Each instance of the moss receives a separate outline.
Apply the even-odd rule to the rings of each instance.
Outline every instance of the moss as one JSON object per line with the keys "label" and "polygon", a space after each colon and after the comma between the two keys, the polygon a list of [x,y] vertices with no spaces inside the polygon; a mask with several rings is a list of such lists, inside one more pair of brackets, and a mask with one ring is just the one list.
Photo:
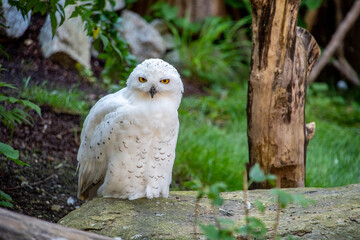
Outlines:
{"label": "moss", "polygon": [[[193,227],[195,207],[196,192],[171,192],[171,196],[167,199],[140,199],[132,201],[127,200],[104,198],[98,198],[86,203],[78,209],[72,212],[58,222],[63,225],[79,229],[85,230],[112,237],[116,236],[125,239],[191,239],[193,235]],[[330,189],[305,188],[287,189],[292,193],[303,194],[307,197],[317,202],[307,208],[296,205],[291,205],[281,213],[279,234],[284,237],[290,234],[302,239],[322,239],[326,236],[333,239],[340,239],[344,236],[357,238],[360,234],[360,218],[359,214],[360,208],[360,184]],[[263,202],[267,209],[263,215],[251,205],[250,214],[264,221],[271,235],[276,213],[276,204],[268,190],[255,190],[249,192],[248,200],[251,204],[256,200]],[[219,217],[231,219],[240,224],[244,223],[243,192],[237,192],[229,192],[221,194],[226,201],[218,212]],[[203,199],[200,204],[199,217],[201,223],[213,223],[211,206],[207,200]]]}

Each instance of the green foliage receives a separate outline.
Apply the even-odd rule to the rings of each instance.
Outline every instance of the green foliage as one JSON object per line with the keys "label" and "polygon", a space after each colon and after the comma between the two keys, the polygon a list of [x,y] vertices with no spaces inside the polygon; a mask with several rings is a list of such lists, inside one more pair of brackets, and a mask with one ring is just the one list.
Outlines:
{"label": "green foliage", "polygon": [[15,163],[20,166],[27,165],[25,166],[29,166],[28,164],[24,162],[19,159],[19,151],[12,148],[10,145],[0,142],[0,154],[4,154],[7,159],[10,159]]}
{"label": "green foliage", "polygon": [[190,22],[188,18],[184,19],[181,25],[182,28],[180,32],[173,25],[169,24],[172,32],[175,38],[175,45],[180,57],[183,71],[181,72],[187,77],[199,81],[209,85],[217,85],[221,84],[223,86],[230,82],[239,82],[244,79],[247,74],[249,64],[250,48],[250,42],[246,37],[246,30],[241,28],[250,21],[250,16],[235,22],[222,18],[206,18],[199,31],[193,26],[197,26]]}
{"label": "green foliage", "polygon": [[[82,3],[77,5],[71,17],[80,16],[85,24],[85,28],[89,36],[92,36],[94,40],[93,43],[94,48],[100,53],[98,57],[106,61],[102,75],[103,80],[106,85],[117,84],[120,80],[125,80],[137,63],[136,59],[129,51],[127,42],[120,36],[119,30],[122,26],[122,18],[120,18],[114,10],[105,10],[105,0],[96,0],[94,1],[80,0],[76,2]],[[109,1],[112,9],[116,3],[114,1]]]}
{"label": "green foliage", "polygon": [[[28,0],[26,1],[10,0],[8,1],[11,6],[15,6],[25,17],[32,10],[32,14],[39,13],[41,13],[41,15],[46,15],[44,14],[49,13],[52,30],[52,35],[54,36],[56,32],[57,27],[61,25],[65,20],[65,13],[64,8],[69,5],[71,4],[75,4],[75,0],[66,0],[64,5],[58,2],[61,0],[51,0],[47,1],[39,0]],[[60,17],[60,21],[58,21],[56,14]]]}
{"label": "green foliage", "polygon": [[11,196],[7,194],[1,190],[0,191],[0,206],[11,208],[13,207],[12,200]]}
{"label": "green foliage", "polygon": [[301,6],[305,6],[309,9],[311,10],[316,9],[320,7],[323,1],[324,0],[305,0],[301,1]]}
{"label": "green foliage", "polygon": [[[7,127],[11,128],[13,132],[16,125],[25,122],[31,125],[32,117],[26,112],[29,110],[35,110],[41,117],[41,111],[39,107],[30,101],[7,96],[3,94],[0,94],[0,102],[6,102],[10,105],[22,105],[22,108],[15,107],[10,110],[5,107],[5,105],[0,105],[0,119],[3,124]],[[22,166],[24,165],[29,166],[27,163],[25,163],[19,159],[19,152],[11,147],[10,145],[0,142],[0,154],[5,155],[5,161],[2,163],[4,164],[6,160],[10,159],[16,164]],[[4,192],[0,190],[0,206],[7,207],[11,208],[13,206],[11,202],[12,198]],[[2,82],[0,82],[0,88],[7,88],[16,89],[13,85]],[[0,64],[0,70],[5,70],[1,66]],[[1,164],[0,168],[3,166]]]}
{"label": "green foliage", "polygon": [[90,103],[84,99],[84,93],[76,89],[76,87],[72,88],[51,88],[48,91],[47,83],[45,80],[42,84],[38,85],[27,86],[27,83],[21,93],[21,97],[27,98],[41,105],[45,105],[50,106],[56,111],[82,115],[84,117],[88,112],[90,108],[91,103]]}
{"label": "green foliage", "polygon": [[[199,224],[203,232],[207,239],[220,240],[218,239],[226,240],[230,240],[235,239],[234,235],[236,231],[235,227],[234,229],[234,224],[233,222],[229,223],[227,223],[231,225],[231,227],[228,226],[228,227],[218,229],[215,225],[209,224],[210,225],[205,225]],[[221,219],[217,219],[221,221],[222,223]]]}
{"label": "green foliage", "polygon": [[[179,18],[178,17],[178,8],[174,6],[172,6],[167,3],[163,1],[157,1],[156,3],[151,6],[151,11],[153,12],[153,16],[156,18],[158,18],[163,19],[169,23],[178,23],[182,20]],[[179,25],[177,24],[176,24],[177,26]]]}
{"label": "green foliage", "polygon": [[176,159],[173,171],[173,188],[184,189],[183,184],[191,179],[198,178],[204,183],[210,185],[216,182],[225,182],[229,190],[236,190],[242,187],[241,173],[248,158],[248,149],[246,129],[246,88],[234,85],[231,91],[220,90],[213,92],[207,96],[203,96],[197,97],[193,96],[184,98],[179,110],[180,126],[178,142],[176,152]]}
{"label": "green foliage", "polygon": [[[323,1],[324,0],[302,0],[300,6],[300,13],[305,12],[309,10],[313,10],[318,9],[321,5]],[[298,14],[298,26],[302,27],[306,29],[307,27],[304,18],[304,16],[300,14]]]}
{"label": "green foliage", "polygon": [[341,186],[360,182],[360,169],[353,166],[360,165],[360,105],[348,92],[340,93],[330,89],[328,85],[324,83],[314,83],[309,86],[307,95],[306,116],[307,122],[316,122],[316,132],[314,138],[311,140],[307,149],[306,178],[306,186],[319,187],[330,187]]}
{"label": "green foliage", "polygon": [[[191,179],[196,178],[209,185],[219,182],[223,182],[228,186],[228,190],[242,190],[242,181],[241,174],[248,159],[246,104],[247,89],[245,84],[238,86],[234,84],[226,90],[214,90],[205,96],[198,96],[184,97],[179,110],[180,128],[173,173],[172,188],[177,189],[190,189],[184,188],[183,184]],[[339,94],[332,92],[326,84],[313,83],[309,87],[307,96],[306,113],[306,122],[316,121],[316,132],[314,137],[310,142],[307,149],[306,176],[306,187],[336,187],[360,182],[360,168],[353,168],[360,164],[360,150],[359,146],[360,140],[360,110],[359,105],[346,91],[339,101]]]}
{"label": "green foliage", "polygon": [[[69,5],[75,5],[75,9],[70,17],[80,16],[85,24],[85,29],[88,35],[94,37],[93,46],[99,53],[99,58],[105,61],[104,69],[102,73],[102,77],[106,85],[118,84],[120,81],[125,80],[136,64],[136,59],[129,51],[127,42],[121,37],[119,31],[122,20],[113,9],[105,10],[106,0],[96,0],[92,1],[84,0],[66,0],[64,5],[60,4],[60,0],[51,0],[47,1],[39,0],[20,1],[14,0],[9,0],[10,5],[17,7],[21,11],[24,16],[30,12],[35,13],[39,12],[43,15],[49,13],[53,37],[57,29],[65,20],[69,16],[65,16],[65,7]],[[108,0],[112,9],[115,5],[114,0]],[[92,75],[87,72],[84,73],[87,75]]]}
{"label": "green foliage", "polygon": [[225,1],[227,5],[231,6],[232,8],[241,9],[247,9],[245,10],[249,13],[247,14],[251,14],[251,4],[250,0],[227,0]]}
{"label": "green foliage", "polygon": [[209,185],[203,184],[199,179],[195,179],[188,183],[188,184],[191,188],[192,189],[196,189],[198,192],[197,198],[200,199],[204,197],[206,197],[211,200],[212,205],[216,206],[220,206],[223,204],[223,200],[220,196],[220,192],[225,190],[227,188],[226,184],[225,184],[221,182],[217,182],[213,184]]}
{"label": "green foliage", "polygon": [[[27,100],[19,99],[14,97],[10,97],[3,94],[0,94],[0,102],[6,102],[13,105],[22,105],[23,108],[15,107],[14,108],[10,110],[6,109],[3,105],[0,105],[0,119],[3,124],[7,127],[14,129],[16,123],[19,124],[23,122],[30,124],[32,119],[30,115],[26,112],[29,110],[35,110],[41,117],[41,111],[39,107],[33,103]],[[13,85],[2,82],[0,82],[0,87],[15,88]]]}
{"label": "green foliage", "polygon": [[249,235],[256,239],[264,239],[265,235],[266,235],[267,231],[265,223],[260,220],[260,219],[253,217],[247,217],[246,220],[247,224],[239,228],[238,232],[243,235],[247,236]]}
{"label": "green foliage", "polygon": [[302,205],[303,207],[307,207],[310,204],[316,203],[315,202],[309,199],[306,199],[303,195],[297,194],[291,194],[284,191],[280,189],[275,188],[270,190],[271,194],[275,195],[277,198],[280,204],[281,208],[286,208],[289,204],[294,203],[296,203]]}
{"label": "green foliage", "polygon": [[[245,225],[237,226],[233,220],[218,218],[216,213],[216,209],[214,209],[215,226],[214,224],[205,225],[199,224],[203,232],[208,239],[238,239],[242,237],[253,239],[265,239],[267,232],[266,224],[260,219],[254,217],[250,217],[247,208],[247,190],[251,183],[252,182],[261,182],[269,180],[274,180],[276,176],[269,174],[264,174],[259,165],[257,164],[250,169],[249,176],[250,179],[249,183],[244,182],[246,186],[244,192]],[[215,207],[220,207],[224,201],[220,195],[221,190],[225,190],[226,185],[222,183],[217,183],[210,185],[204,185],[198,180],[193,181],[194,188],[198,190],[198,200],[205,196],[211,200],[211,204]],[[291,194],[279,189],[272,189],[271,192],[277,200],[278,209],[277,213],[280,214],[280,208],[285,208],[291,203],[298,203],[305,206],[313,201],[305,199],[303,195]],[[258,199],[254,204],[259,208],[261,212],[265,212],[265,207]],[[276,217],[275,234],[274,239],[276,239],[277,229],[279,222],[279,217]],[[244,173],[246,177],[246,172],[244,172]],[[218,199],[215,202],[214,199]]]}
{"label": "green foliage", "polygon": [[250,181],[249,182],[249,186],[254,182],[259,183],[267,181],[272,181],[276,180],[276,176],[271,174],[264,174],[264,173],[261,169],[259,164],[257,162],[251,169],[249,172]]}

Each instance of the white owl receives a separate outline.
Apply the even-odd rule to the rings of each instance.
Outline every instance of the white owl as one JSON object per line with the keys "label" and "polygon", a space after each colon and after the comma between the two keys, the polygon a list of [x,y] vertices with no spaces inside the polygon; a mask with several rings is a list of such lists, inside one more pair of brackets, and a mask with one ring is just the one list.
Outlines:
{"label": "white owl", "polygon": [[168,197],[171,180],[179,127],[178,113],[177,111],[181,101],[183,90],[183,84],[177,70],[171,65],[160,59],[148,59],[137,66],[129,76],[126,87],[119,91],[101,98],[93,107],[85,120],[81,136],[81,144],[77,155],[79,176],[78,183],[78,196],[82,199],[90,199],[96,196],[133,199],[145,197],[149,198],[158,197]]}

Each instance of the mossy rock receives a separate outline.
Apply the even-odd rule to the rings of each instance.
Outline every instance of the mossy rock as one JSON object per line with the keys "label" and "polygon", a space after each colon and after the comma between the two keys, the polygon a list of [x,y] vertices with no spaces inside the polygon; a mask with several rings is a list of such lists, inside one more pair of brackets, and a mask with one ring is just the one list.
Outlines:
{"label": "mossy rock", "polygon": [[[131,201],[107,198],[96,198],[86,203],[60,220],[60,224],[70,227],[112,237],[120,237],[124,239],[194,239],[194,223],[196,192],[190,191],[173,191],[168,199],[140,199]],[[289,235],[299,239],[360,239],[360,184],[342,187],[326,189],[318,188],[308,188],[286,189],[289,193],[303,194],[307,198],[316,202],[305,208],[296,204],[291,204],[285,209],[281,211],[278,235],[285,238]],[[248,192],[248,202],[250,202],[250,215],[261,219],[267,226],[269,239],[273,234],[273,228],[275,221],[277,207],[273,196],[269,190],[254,190]],[[244,195],[242,191],[222,193],[225,203],[217,211],[219,217],[233,220],[240,225],[244,223]],[[199,212],[199,221],[203,224],[209,224],[214,222],[213,210],[208,200],[204,199],[200,201]],[[253,204],[257,200],[261,201],[266,207],[265,213],[260,213]],[[197,238],[205,238],[197,226]]]}

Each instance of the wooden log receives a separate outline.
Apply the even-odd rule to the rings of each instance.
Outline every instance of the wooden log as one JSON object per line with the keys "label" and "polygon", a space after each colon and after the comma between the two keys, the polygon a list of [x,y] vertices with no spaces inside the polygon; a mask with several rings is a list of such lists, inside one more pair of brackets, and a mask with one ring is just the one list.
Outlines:
{"label": "wooden log", "polygon": [[78,240],[106,240],[115,239],[96,234],[75,229],[48,222],[31,217],[23,215],[7,210],[0,208],[0,239],[9,240],[22,240],[33,239],[42,240],[55,239]]}
{"label": "wooden log", "polygon": [[[320,50],[316,42],[309,32],[301,28],[296,28],[300,0],[292,1],[274,1],[252,0],[252,45],[251,68],[248,86],[248,99],[247,112],[248,128],[249,162],[248,169],[257,162],[265,172],[276,174],[280,179],[281,187],[303,187],[305,183],[305,166],[307,139],[312,138],[305,135],[310,131],[306,131],[305,116],[306,80],[312,68],[320,55]],[[268,183],[253,184],[250,188],[269,188]]]}

